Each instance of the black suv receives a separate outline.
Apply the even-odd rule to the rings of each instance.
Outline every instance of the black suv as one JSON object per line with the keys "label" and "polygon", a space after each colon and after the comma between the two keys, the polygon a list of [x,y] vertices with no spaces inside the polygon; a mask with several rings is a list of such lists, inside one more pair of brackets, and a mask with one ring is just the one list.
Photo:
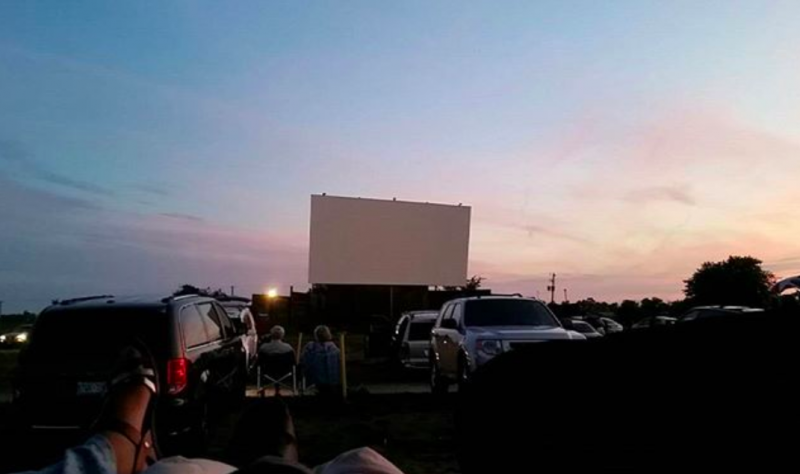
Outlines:
{"label": "black suv", "polygon": [[156,433],[159,446],[165,452],[183,450],[188,443],[201,450],[207,435],[209,410],[214,411],[244,397],[247,379],[244,346],[223,308],[212,298],[192,295],[160,299],[119,299],[112,296],[89,297],[58,302],[44,310],[36,321],[28,348],[21,356],[15,404],[25,428],[41,434],[47,432],[74,433],[79,437],[98,415],[117,353],[135,337],[150,347],[157,364],[162,390],[158,404]]}

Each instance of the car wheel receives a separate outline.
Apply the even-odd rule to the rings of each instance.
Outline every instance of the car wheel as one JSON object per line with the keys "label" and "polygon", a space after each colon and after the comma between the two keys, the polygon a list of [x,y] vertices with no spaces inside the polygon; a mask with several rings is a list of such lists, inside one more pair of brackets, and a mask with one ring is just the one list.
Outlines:
{"label": "car wheel", "polygon": [[447,394],[449,387],[447,382],[441,375],[438,368],[437,364],[433,361],[431,361],[430,380],[431,390],[433,394],[437,396]]}

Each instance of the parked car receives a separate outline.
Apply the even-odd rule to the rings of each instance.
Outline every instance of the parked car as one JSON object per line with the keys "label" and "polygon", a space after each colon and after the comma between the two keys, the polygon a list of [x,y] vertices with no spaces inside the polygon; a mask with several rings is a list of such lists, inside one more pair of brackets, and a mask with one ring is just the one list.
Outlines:
{"label": "parked car", "polygon": [[741,306],[700,306],[691,309],[686,313],[680,317],[678,321],[682,323],[687,322],[720,317],[728,317],[737,315],[759,313],[763,313],[764,309]]}
{"label": "parked car", "polygon": [[249,372],[255,365],[257,361],[257,357],[259,338],[254,317],[250,309],[251,303],[249,299],[238,297],[228,297],[223,299],[217,298],[241,338],[245,350],[247,363],[246,370]]}
{"label": "parked car", "polygon": [[605,330],[606,335],[611,334],[619,333],[624,331],[624,327],[619,323],[611,318],[604,317],[597,318],[603,326]]}
{"label": "parked car", "polygon": [[0,347],[17,347],[22,346],[28,343],[31,331],[33,326],[31,325],[22,325],[7,333],[0,335]]}
{"label": "parked car", "polygon": [[393,346],[396,359],[403,368],[410,369],[429,369],[429,354],[431,333],[439,313],[435,311],[413,311],[403,313],[397,325],[393,338]]}
{"label": "parked car", "polygon": [[475,370],[499,354],[532,344],[550,340],[567,340],[584,339],[565,330],[547,306],[538,300],[528,298],[495,296],[462,298],[449,301],[442,307],[432,332],[430,355],[430,374],[431,386],[434,393],[445,393],[452,382],[463,384]]}
{"label": "parked car", "polygon": [[244,351],[240,338],[219,303],[210,297],[188,295],[161,299],[122,299],[111,296],[81,298],[59,302],[45,309],[37,320],[29,346],[20,357],[20,370],[16,380],[15,413],[19,414],[24,428],[46,437],[54,434],[79,436],[88,429],[100,410],[117,354],[135,338],[147,345],[156,361],[161,387],[156,430],[157,445],[168,453],[187,445],[199,449],[207,440],[209,411],[220,411],[232,401],[243,399],[245,394]]}
{"label": "parked car", "polygon": [[653,316],[651,317],[647,317],[634,324],[631,329],[646,329],[656,327],[661,327],[674,325],[678,319],[672,317],[666,316]]}
{"label": "parked car", "polygon": [[585,321],[577,319],[566,318],[562,321],[564,328],[582,334],[587,339],[593,339],[603,337],[603,335],[592,325]]}

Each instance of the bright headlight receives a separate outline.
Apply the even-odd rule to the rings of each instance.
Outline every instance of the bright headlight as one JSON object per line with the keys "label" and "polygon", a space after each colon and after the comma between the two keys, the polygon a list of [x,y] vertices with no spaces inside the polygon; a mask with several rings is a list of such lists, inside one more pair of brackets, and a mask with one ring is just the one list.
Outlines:
{"label": "bright headlight", "polygon": [[19,333],[15,338],[16,342],[20,342],[21,343],[26,342],[28,338],[28,334],[26,333]]}

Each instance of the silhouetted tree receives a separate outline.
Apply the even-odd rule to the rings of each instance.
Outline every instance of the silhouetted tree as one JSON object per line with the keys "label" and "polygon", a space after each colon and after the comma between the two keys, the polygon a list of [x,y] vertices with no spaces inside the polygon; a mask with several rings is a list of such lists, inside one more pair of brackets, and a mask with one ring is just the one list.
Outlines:
{"label": "silhouetted tree", "polygon": [[670,305],[665,302],[662,299],[655,297],[643,299],[640,304],[640,309],[643,317],[665,315],[670,312]]}
{"label": "silhouetted tree", "polygon": [[190,284],[183,284],[180,288],[173,293],[173,296],[193,295],[197,295],[215,297],[221,297],[228,296],[221,289],[211,290],[211,287],[204,288],[200,288]]}
{"label": "silhouetted tree", "polygon": [[482,283],[485,279],[483,276],[474,275],[468,279],[464,287],[463,287],[465,291],[473,291],[477,290],[481,287]]}
{"label": "silhouetted tree", "polygon": [[625,300],[620,303],[617,313],[619,322],[626,326],[630,326],[636,322],[641,318],[640,307],[638,302],[631,300]]}
{"label": "silhouetted tree", "polygon": [[469,292],[478,290],[486,279],[484,276],[474,275],[468,279],[463,286],[444,286],[444,289],[448,291],[460,291]]}
{"label": "silhouetted tree", "polygon": [[687,299],[694,305],[741,305],[759,307],[765,306],[770,298],[770,290],[775,281],[774,274],[761,268],[762,261],[749,256],[731,256],[726,260],[719,262],[705,262],[685,283],[684,293]]}

